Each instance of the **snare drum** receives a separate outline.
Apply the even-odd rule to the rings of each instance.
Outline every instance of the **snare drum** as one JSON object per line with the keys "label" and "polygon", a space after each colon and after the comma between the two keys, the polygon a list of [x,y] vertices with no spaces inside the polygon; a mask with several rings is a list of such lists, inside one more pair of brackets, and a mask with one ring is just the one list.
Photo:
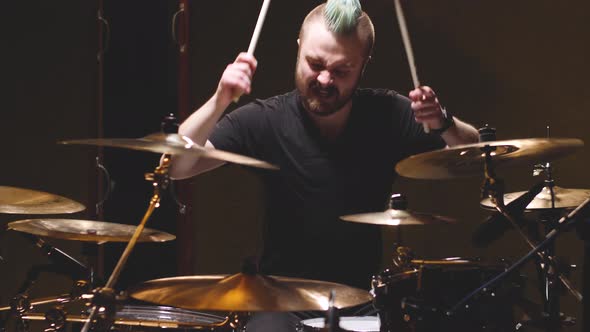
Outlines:
{"label": "snare drum", "polygon": [[[372,316],[354,316],[352,317],[340,317],[339,321],[339,325],[342,330],[350,332],[380,332],[380,322],[378,317]],[[320,318],[302,320],[298,327],[298,332],[310,332],[325,331],[325,318]]]}
{"label": "snare drum", "polygon": [[504,264],[484,264],[480,262],[467,260],[441,260],[439,261],[424,261],[424,264],[415,266],[404,271],[385,271],[373,278],[373,287],[374,303],[380,314],[384,331],[506,331],[514,329],[513,307],[514,297],[522,293],[515,291],[520,284],[509,278],[495,288],[493,292],[477,297],[465,310],[450,317],[445,315],[446,311],[456,304],[465,296],[505,269]]}
{"label": "snare drum", "polygon": [[[148,331],[160,329],[186,331],[200,329],[216,330],[225,326],[227,321],[226,317],[219,315],[176,308],[160,306],[130,305],[125,305],[118,309],[115,316],[114,326],[120,331]],[[28,321],[46,321],[45,313],[29,313],[22,316],[22,319]],[[87,317],[83,315],[66,315],[66,322],[83,323],[87,322]]]}

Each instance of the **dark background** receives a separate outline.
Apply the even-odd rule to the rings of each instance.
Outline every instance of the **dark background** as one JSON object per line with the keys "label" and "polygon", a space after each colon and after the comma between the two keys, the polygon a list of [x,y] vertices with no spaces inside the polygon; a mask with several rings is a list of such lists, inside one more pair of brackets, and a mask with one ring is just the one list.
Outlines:
{"label": "dark background", "polygon": [[[93,1],[8,1],[3,3],[0,22],[1,110],[2,163],[0,184],[53,192],[87,204],[88,211],[70,216],[50,216],[97,220],[94,206],[101,183],[94,164],[96,148],[59,146],[56,141],[69,138],[140,137],[159,130],[160,120],[165,114],[178,111],[178,48],[171,36],[173,14],[179,3],[172,0],[104,0],[104,15],[111,29],[101,68],[97,59],[100,26],[96,19],[99,4]],[[586,111],[590,109],[589,66],[590,3],[586,1],[450,1],[423,0],[403,2],[421,83],[434,87],[441,101],[457,116],[479,127],[487,123],[498,129],[498,139],[545,137],[549,125],[551,137],[572,137],[590,141]],[[179,183],[189,187],[189,216],[192,228],[180,230],[191,237],[192,249],[175,244],[141,244],[130,260],[119,285],[121,289],[137,282],[187,271],[194,274],[238,273],[242,259],[260,250],[260,185],[245,167],[228,166]],[[481,177],[438,181],[399,179],[392,188],[407,195],[412,210],[452,216],[460,221],[455,225],[403,228],[403,242],[424,258],[457,256],[517,259],[529,249],[515,233],[510,233],[486,249],[473,249],[470,236],[477,224],[489,214],[478,206]],[[262,1],[189,1],[190,107],[198,108],[213,93],[222,70],[239,52],[247,49]],[[264,98],[292,89],[299,26],[306,13],[321,1],[273,1],[255,53],[260,65],[254,79],[252,95],[241,99],[240,105],[254,98]],[[104,208],[104,221],[137,224],[147,207],[151,189],[142,174],[156,167],[159,156],[133,151],[106,149],[102,159],[116,185]],[[376,49],[361,84],[366,87],[388,87],[406,94],[411,88],[411,80],[394,12],[393,1],[362,1],[376,28]],[[0,307],[7,304],[31,265],[47,262],[40,252],[12,231],[2,235],[0,246],[4,260],[0,265]],[[556,184],[568,188],[590,188],[589,154],[584,150],[554,163]],[[574,232],[563,235],[557,243],[558,253],[581,267],[571,275],[576,286],[582,287],[583,244]],[[529,164],[498,172],[505,179],[507,192],[527,190],[536,180]],[[161,206],[147,225],[177,234],[177,209],[171,197],[165,196]],[[31,296],[48,296],[69,291],[69,278],[45,274],[31,292]],[[82,260],[91,261],[95,246],[57,240],[51,242]],[[581,306],[569,295],[562,297],[563,312],[581,318]],[[121,252],[121,245],[109,245],[104,250],[107,273]],[[386,267],[390,265],[390,247],[397,236],[396,229],[384,229]],[[2,224],[35,216],[1,215]],[[527,284],[533,290],[538,281],[529,267]],[[190,257],[191,266],[177,266],[182,257]],[[579,323],[572,331],[582,331]],[[531,289],[531,298],[539,297]]]}

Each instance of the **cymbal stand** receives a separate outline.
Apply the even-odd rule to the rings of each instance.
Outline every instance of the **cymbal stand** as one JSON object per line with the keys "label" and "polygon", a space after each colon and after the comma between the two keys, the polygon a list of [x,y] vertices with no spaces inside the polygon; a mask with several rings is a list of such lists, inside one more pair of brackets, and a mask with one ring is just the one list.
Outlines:
{"label": "cymbal stand", "polygon": [[[485,178],[482,187],[482,196],[490,198],[496,209],[499,212],[511,223],[513,227],[521,236],[532,249],[528,254],[512,265],[509,269],[495,277],[467,296],[447,312],[448,316],[452,314],[476,295],[483,291],[483,293],[499,280],[508,275],[523,264],[530,258],[537,255],[544,264],[546,273],[550,273],[554,286],[559,281],[563,284],[578,301],[582,302],[582,296],[572,285],[568,279],[557,271],[555,261],[553,257],[543,250],[549,245],[552,245],[553,241],[562,230],[561,226],[574,217],[580,211],[587,208],[590,202],[590,199],[587,200],[567,216],[562,218],[556,223],[556,227],[549,232],[541,243],[537,245],[525,234],[511,214],[507,210],[504,204],[503,198],[504,194],[504,186],[503,181],[497,178],[494,170],[492,156],[495,148],[487,145],[482,148],[482,152],[485,154],[484,173]],[[549,331],[554,331],[554,327],[547,326]],[[553,307],[551,310],[556,311]]]}
{"label": "cymbal stand", "polygon": [[[159,165],[153,173],[146,173],[145,179],[152,182],[154,189],[153,195],[149,203],[147,210],[126,247],[118,262],[104,287],[95,290],[95,295],[93,299],[93,305],[91,309],[87,320],[82,328],[81,332],[88,332],[92,325],[99,323],[104,323],[104,328],[108,329],[112,323],[114,316],[114,309],[115,297],[114,286],[121,272],[137,242],[148,220],[156,208],[159,207],[161,197],[160,193],[167,188],[170,181],[168,174],[170,162],[170,155],[164,155]],[[97,315],[100,315],[97,321]]]}
{"label": "cymbal stand", "polygon": [[[559,298],[561,294],[562,286],[560,282],[560,269],[564,268],[564,264],[559,264],[555,261],[556,253],[556,247],[553,241],[541,252],[544,254],[544,259],[539,255],[536,260],[536,267],[538,271],[540,283],[540,292],[543,300],[544,316],[543,326],[546,326],[550,330],[558,330],[563,322],[575,323],[575,319],[570,317],[561,317]],[[541,212],[539,216],[539,222],[543,227],[545,236],[560,225],[557,222],[562,210],[556,208],[555,203],[554,180],[552,176],[552,168],[551,163],[534,165],[533,175],[537,176],[544,172],[546,177],[545,182],[545,188],[549,189],[551,201],[551,208]],[[535,231],[539,237],[537,224],[530,224],[531,231]],[[577,295],[582,296],[578,294],[574,294],[578,299]]]}

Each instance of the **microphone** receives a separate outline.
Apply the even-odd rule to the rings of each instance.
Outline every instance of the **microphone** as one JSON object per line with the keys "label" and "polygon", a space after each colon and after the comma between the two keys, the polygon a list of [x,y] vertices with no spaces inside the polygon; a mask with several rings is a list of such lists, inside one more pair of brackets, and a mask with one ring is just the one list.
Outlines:
{"label": "microphone", "polygon": [[[512,225],[508,219],[500,212],[495,212],[477,227],[472,237],[472,242],[475,247],[483,247],[487,246],[502,236],[508,229],[512,228]],[[544,180],[536,184],[527,192],[517,198],[507,205],[506,208],[507,213],[512,216],[520,227],[524,226],[524,218],[522,218],[523,213],[526,208],[538,193],[542,190],[546,183]]]}

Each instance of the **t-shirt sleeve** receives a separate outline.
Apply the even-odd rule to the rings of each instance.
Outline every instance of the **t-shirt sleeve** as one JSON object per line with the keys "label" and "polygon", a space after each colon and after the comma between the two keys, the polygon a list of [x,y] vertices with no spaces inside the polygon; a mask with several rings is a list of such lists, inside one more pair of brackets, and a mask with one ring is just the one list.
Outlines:
{"label": "t-shirt sleeve", "polygon": [[264,110],[262,106],[259,102],[252,102],[237,109],[223,116],[221,120],[216,125],[209,139],[215,148],[235,153],[253,157],[259,157],[255,147],[260,145],[266,122],[264,118]]}

